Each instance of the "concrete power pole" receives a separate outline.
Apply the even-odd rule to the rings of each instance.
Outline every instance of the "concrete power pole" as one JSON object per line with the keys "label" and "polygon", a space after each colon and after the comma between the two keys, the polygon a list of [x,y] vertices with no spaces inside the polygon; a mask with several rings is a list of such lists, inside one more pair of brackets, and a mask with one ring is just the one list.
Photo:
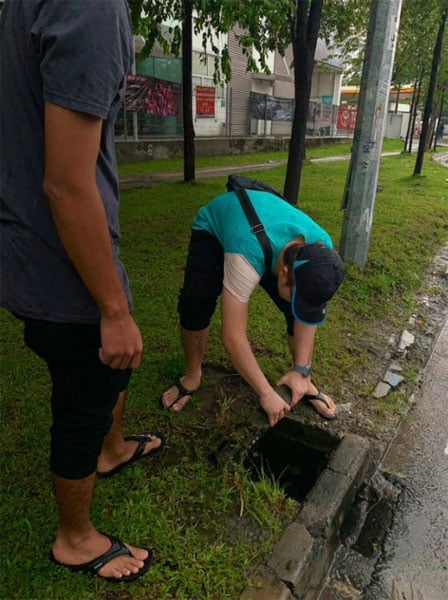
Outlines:
{"label": "concrete power pole", "polygon": [[355,131],[351,158],[342,206],[345,211],[341,239],[341,255],[344,261],[351,262],[363,267],[366,263],[373,215],[381,152],[388,109],[390,87],[402,0],[371,0],[370,15]]}

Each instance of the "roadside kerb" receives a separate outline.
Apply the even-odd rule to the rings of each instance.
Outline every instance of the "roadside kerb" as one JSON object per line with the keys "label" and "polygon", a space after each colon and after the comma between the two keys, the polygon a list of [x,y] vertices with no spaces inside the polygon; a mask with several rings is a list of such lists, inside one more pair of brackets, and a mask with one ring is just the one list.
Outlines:
{"label": "roadside kerb", "polygon": [[305,499],[296,519],[286,528],[267,560],[264,568],[259,568],[253,577],[254,585],[243,592],[239,600],[315,600],[318,594],[338,543],[337,534],[354,501],[357,492],[371,466],[372,459],[368,440],[353,434],[345,434],[326,467]]}

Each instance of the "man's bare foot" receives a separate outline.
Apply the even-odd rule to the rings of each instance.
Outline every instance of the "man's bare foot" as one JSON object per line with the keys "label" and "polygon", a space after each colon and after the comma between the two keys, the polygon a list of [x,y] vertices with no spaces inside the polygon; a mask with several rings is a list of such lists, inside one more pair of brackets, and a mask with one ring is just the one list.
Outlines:
{"label": "man's bare foot", "polygon": [[113,452],[109,451],[107,453],[103,450],[98,459],[97,468],[97,476],[102,477],[110,476],[116,473],[125,466],[140,459],[148,457],[162,447],[163,443],[162,439],[158,434],[147,431],[136,435],[123,438],[123,443],[115,447]]}
{"label": "man's bare foot", "polygon": [[196,392],[200,384],[200,379],[195,379],[185,376],[163,393],[161,400],[161,404],[163,408],[176,412],[183,410],[193,394]]}
{"label": "man's bare foot", "polygon": [[307,394],[301,399],[304,401],[322,418],[331,420],[336,418],[337,407],[333,399],[328,395],[322,392],[311,382]]}
{"label": "man's bare foot", "polygon": [[[61,535],[55,540],[51,555],[54,562],[67,568],[97,575],[103,578],[122,579],[134,578],[144,574],[152,560],[152,554],[148,549],[135,547],[121,542],[114,537],[105,535],[93,530],[91,534],[74,544],[70,542]],[[97,564],[94,562],[99,559]]]}

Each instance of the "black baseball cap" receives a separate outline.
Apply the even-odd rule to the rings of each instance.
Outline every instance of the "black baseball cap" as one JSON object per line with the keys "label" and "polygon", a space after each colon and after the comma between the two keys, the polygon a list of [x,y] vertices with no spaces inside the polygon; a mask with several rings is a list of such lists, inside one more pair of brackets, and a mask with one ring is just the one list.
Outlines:
{"label": "black baseball cap", "polygon": [[320,244],[307,244],[300,249],[295,258],[293,266],[295,283],[292,295],[291,305],[294,318],[306,324],[315,325],[321,324],[326,319],[327,301],[331,299],[340,286],[344,278],[344,265],[339,255],[332,249]]}

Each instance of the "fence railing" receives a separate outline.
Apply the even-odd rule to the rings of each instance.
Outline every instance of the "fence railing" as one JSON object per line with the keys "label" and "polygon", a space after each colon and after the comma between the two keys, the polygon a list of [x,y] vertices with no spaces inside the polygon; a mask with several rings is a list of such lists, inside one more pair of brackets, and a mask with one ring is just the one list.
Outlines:
{"label": "fence railing", "polygon": [[[207,98],[207,103],[195,93],[193,99],[193,115],[196,137],[214,136],[239,137],[252,134],[260,137],[273,135],[288,136],[294,113],[294,99],[278,98],[269,95],[252,92],[248,95],[228,86],[225,98]],[[153,78],[146,78],[142,76],[134,76],[128,84],[125,101],[116,121],[115,134],[118,139],[133,140],[153,138],[177,138],[183,136],[183,123],[181,105],[181,87],[177,84],[161,83]],[[353,135],[356,118],[356,110],[345,106],[339,106],[313,101],[309,105],[306,130],[308,136],[320,136]]]}

